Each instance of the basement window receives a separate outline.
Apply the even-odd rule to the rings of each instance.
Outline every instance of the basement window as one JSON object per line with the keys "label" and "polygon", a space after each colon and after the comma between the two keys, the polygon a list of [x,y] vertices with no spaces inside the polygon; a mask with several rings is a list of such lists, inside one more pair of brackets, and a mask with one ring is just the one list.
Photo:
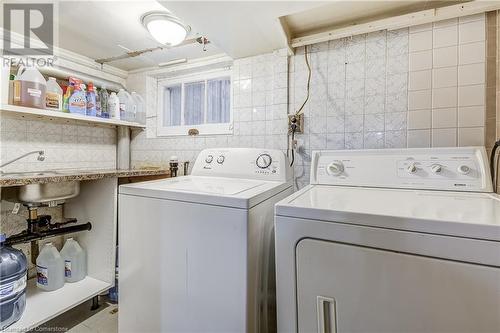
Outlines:
{"label": "basement window", "polygon": [[174,136],[187,135],[194,132],[200,135],[232,134],[232,119],[231,74],[230,70],[222,70],[194,76],[159,81],[159,102],[157,136]]}

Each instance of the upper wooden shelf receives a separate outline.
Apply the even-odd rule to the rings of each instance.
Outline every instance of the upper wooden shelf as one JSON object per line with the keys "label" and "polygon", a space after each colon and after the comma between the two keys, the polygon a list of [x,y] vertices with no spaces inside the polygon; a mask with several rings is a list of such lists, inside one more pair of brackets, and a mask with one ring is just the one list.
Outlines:
{"label": "upper wooden shelf", "polygon": [[117,126],[127,126],[133,128],[145,128],[146,126],[142,124],[127,121],[103,118],[87,116],[76,114],[68,113],[57,111],[33,108],[18,106],[8,104],[0,105],[0,111],[2,112],[15,114],[19,115],[30,116],[38,118],[57,119],[64,119],[90,123],[97,124],[103,124]]}

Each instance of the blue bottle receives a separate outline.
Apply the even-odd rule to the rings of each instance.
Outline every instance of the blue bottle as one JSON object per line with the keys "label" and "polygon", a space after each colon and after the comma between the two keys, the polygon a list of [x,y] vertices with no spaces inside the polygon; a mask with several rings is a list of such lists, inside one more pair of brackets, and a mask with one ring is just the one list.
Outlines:
{"label": "blue bottle", "polygon": [[11,325],[20,319],[24,311],[26,303],[26,289],[27,267],[27,260],[22,251],[4,245],[6,238],[5,234],[0,234],[0,313],[0,331]]}
{"label": "blue bottle", "polygon": [[75,85],[74,87],[74,91],[69,99],[68,108],[70,113],[74,113],[84,115],[86,115],[87,109],[86,105],[87,107],[86,95],[80,85]]}

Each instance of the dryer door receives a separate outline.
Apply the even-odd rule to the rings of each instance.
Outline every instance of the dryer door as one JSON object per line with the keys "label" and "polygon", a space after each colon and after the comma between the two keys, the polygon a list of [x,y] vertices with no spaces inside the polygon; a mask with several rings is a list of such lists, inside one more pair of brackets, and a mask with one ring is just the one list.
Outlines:
{"label": "dryer door", "polygon": [[500,332],[500,269],[491,267],[420,256],[320,240],[304,239],[296,247],[297,296],[298,300],[298,324],[299,332],[361,332],[373,333],[404,332]]}

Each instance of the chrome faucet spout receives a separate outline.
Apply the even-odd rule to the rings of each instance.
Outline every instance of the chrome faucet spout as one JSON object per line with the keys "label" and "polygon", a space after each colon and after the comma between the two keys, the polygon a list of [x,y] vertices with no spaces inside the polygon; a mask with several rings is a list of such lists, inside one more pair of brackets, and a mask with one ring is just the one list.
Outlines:
{"label": "chrome faucet spout", "polygon": [[[44,161],[45,159],[45,154],[44,150],[36,150],[24,154],[13,159],[7,162],[0,165],[0,168],[2,168],[15,162],[23,158],[34,154],[38,154],[37,159],[39,161]],[[1,170],[0,173],[2,172]]]}

